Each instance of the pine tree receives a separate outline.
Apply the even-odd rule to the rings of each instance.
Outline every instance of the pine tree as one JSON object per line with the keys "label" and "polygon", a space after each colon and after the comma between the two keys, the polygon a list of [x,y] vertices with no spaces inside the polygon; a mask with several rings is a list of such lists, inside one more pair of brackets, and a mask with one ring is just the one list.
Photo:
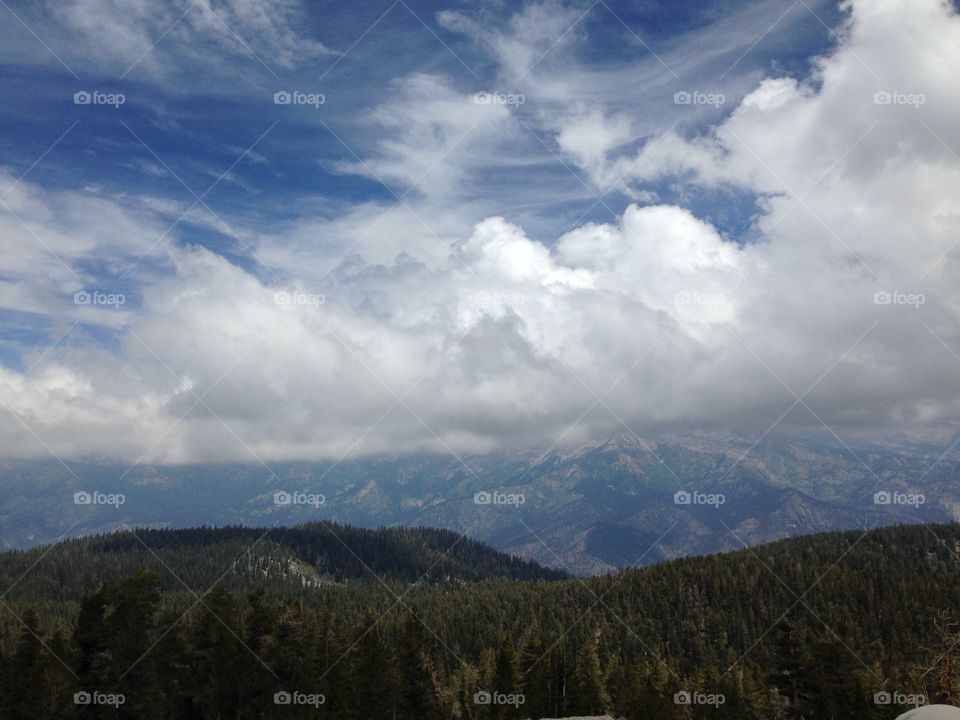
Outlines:
{"label": "pine tree", "polygon": [[[501,696],[516,696],[521,693],[522,686],[519,666],[519,657],[514,642],[508,634],[504,634],[496,654],[495,667],[492,692],[497,693]],[[521,713],[519,706],[506,703],[493,703],[491,707],[491,716],[497,718],[515,718],[520,717]]]}
{"label": "pine tree", "polygon": [[539,629],[535,629],[532,634],[521,655],[521,663],[523,670],[523,690],[525,697],[525,711],[532,718],[547,717],[551,715],[554,709],[552,702],[552,673],[551,658],[541,638]]}
{"label": "pine tree", "polygon": [[604,677],[598,654],[596,642],[594,638],[583,639],[575,655],[570,707],[567,708],[575,714],[584,715],[599,715],[605,713],[609,704],[609,700],[605,688]]}
{"label": "pine tree", "polygon": [[21,618],[22,626],[15,652],[9,667],[9,675],[5,676],[7,687],[6,697],[8,716],[11,720],[39,720],[46,717],[44,710],[45,687],[44,678],[47,662],[47,658],[40,635],[41,631],[37,613],[32,609],[28,609]]}
{"label": "pine tree", "polygon": [[353,643],[353,639],[340,633],[341,619],[331,601],[321,617],[317,644],[315,649],[318,672],[316,683],[317,691],[324,694],[325,702],[323,711],[324,717],[334,720],[347,720],[352,717],[353,705],[351,685],[353,681],[351,667],[350,647]]}
{"label": "pine tree", "polygon": [[[247,594],[247,599],[250,610],[246,625],[245,642],[254,660],[259,658],[271,666],[278,643],[277,630],[277,611],[273,604],[266,600],[266,593],[261,587]],[[241,717],[258,718],[267,716],[276,711],[273,697],[276,692],[289,688],[282,688],[277,680],[258,662],[245,662],[242,667],[243,677],[242,684],[244,700]]]}
{"label": "pine tree", "polygon": [[394,718],[397,704],[398,680],[396,676],[396,664],[390,648],[383,640],[377,627],[372,611],[368,609],[363,620],[354,650],[353,669],[353,712],[356,720],[362,720],[366,718]]}
{"label": "pine tree", "polygon": [[62,633],[58,630],[52,636],[47,644],[50,657],[46,667],[45,684],[45,692],[43,700],[43,709],[46,717],[56,717],[66,715],[68,710],[73,704],[73,694],[75,686],[75,679],[71,670],[66,664],[71,654],[70,648]]}
{"label": "pine tree", "polygon": [[769,676],[770,683],[776,688],[783,700],[785,707],[785,717],[791,720],[807,720],[813,716],[813,694],[809,685],[809,674],[813,660],[806,646],[806,640],[802,635],[797,625],[789,618],[784,618],[777,628],[775,654],[776,669]]}
{"label": "pine tree", "polygon": [[682,688],[666,667],[656,659],[646,659],[638,662],[628,673],[629,685],[621,694],[624,705],[615,710],[628,720],[669,720],[680,716],[680,708],[675,704],[674,697]]}
{"label": "pine tree", "polygon": [[[813,697],[812,702],[815,717],[825,720],[840,720],[855,716],[862,711],[864,701],[870,694],[857,671],[840,674],[835,668],[843,667],[849,656],[849,652],[842,644],[832,638],[816,641],[811,649],[812,662],[805,675]],[[837,630],[842,631],[842,626],[838,626]]]}
{"label": "pine tree", "polygon": [[404,720],[442,720],[441,704],[434,667],[424,641],[423,625],[411,613],[406,624],[400,652],[400,669],[402,676],[398,717]]}
{"label": "pine tree", "polygon": [[254,663],[259,664],[259,660],[250,653],[239,640],[242,632],[237,604],[232,595],[221,587],[217,587],[205,596],[196,611],[196,617],[191,624],[189,636],[190,649],[189,669],[194,680],[191,690],[195,703],[203,718],[237,718],[241,704],[242,689],[239,678],[247,676]]}

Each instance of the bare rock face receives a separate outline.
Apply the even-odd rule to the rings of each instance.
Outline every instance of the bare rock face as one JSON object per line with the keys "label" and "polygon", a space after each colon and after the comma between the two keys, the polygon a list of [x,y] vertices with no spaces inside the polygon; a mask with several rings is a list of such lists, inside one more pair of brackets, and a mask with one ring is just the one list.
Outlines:
{"label": "bare rock face", "polygon": [[897,720],[960,720],[960,708],[942,705],[932,705],[914,709],[898,717]]}

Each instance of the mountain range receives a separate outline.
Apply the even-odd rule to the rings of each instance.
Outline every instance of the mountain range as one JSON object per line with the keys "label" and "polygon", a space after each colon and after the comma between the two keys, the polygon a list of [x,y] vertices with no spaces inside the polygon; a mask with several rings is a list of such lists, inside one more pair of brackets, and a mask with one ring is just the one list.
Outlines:
{"label": "mountain range", "polygon": [[543,450],[515,450],[457,458],[447,455],[384,456],[341,461],[219,465],[128,465],[99,461],[4,461],[0,466],[0,483],[6,491],[0,502],[0,547],[24,548],[66,537],[114,531],[125,527],[164,528],[239,524],[264,527],[322,520],[371,527],[398,525],[446,528],[539,563],[579,574],[592,574],[684,556],[731,550],[792,536],[903,523],[947,521],[960,517],[960,463],[949,455],[946,441],[845,445],[820,438],[773,435],[757,443],[744,437],[715,435],[675,436],[646,441],[625,433],[602,442]]}

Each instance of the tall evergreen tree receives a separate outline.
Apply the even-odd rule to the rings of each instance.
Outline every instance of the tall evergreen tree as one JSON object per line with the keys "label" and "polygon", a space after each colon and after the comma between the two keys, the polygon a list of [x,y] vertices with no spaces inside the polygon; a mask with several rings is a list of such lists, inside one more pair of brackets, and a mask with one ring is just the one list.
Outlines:
{"label": "tall evergreen tree", "polygon": [[521,663],[523,674],[523,690],[525,697],[525,711],[532,718],[549,717],[555,709],[551,701],[553,696],[551,658],[541,637],[539,629],[535,628],[521,655]]}
{"label": "tall evergreen tree", "polygon": [[606,692],[603,672],[600,662],[595,637],[581,639],[580,647],[576,649],[571,691],[568,710],[579,715],[598,715],[605,714],[609,704],[609,699]]}
{"label": "tall evergreen tree", "polygon": [[368,608],[360,629],[354,650],[352,679],[353,683],[353,712],[356,720],[362,720],[366,718],[394,718],[397,706],[398,679],[396,662],[390,648],[384,641],[377,627],[373,613]]}
{"label": "tall evergreen tree", "polygon": [[422,624],[411,613],[407,620],[401,645],[399,667],[402,679],[398,717],[404,720],[442,720],[443,716],[435,672],[429,652],[426,646]]}
{"label": "tall evergreen tree", "polygon": [[[492,692],[497,693],[499,697],[520,695],[522,690],[519,656],[512,638],[507,634],[503,634],[496,656]],[[491,708],[491,717],[500,718],[516,718],[522,716],[520,705],[505,703],[492,703]]]}
{"label": "tall evergreen tree", "polygon": [[29,609],[21,616],[22,628],[12,660],[9,666],[9,674],[5,676],[7,712],[10,720],[39,720],[46,717],[44,712],[45,686],[45,673],[48,659],[43,646],[39,619],[34,609]]}
{"label": "tall evergreen tree", "polygon": [[250,654],[239,639],[242,633],[238,604],[231,594],[218,586],[205,596],[195,611],[196,615],[191,625],[190,637],[189,669],[194,682],[191,691],[199,718],[217,720],[237,717],[241,706],[242,691],[241,678],[249,676],[249,668],[260,661]]}
{"label": "tall evergreen tree", "polygon": [[790,720],[812,720],[814,709],[814,697],[810,684],[810,675],[813,659],[806,645],[806,640],[796,622],[789,618],[783,618],[776,631],[775,658],[775,667],[768,677],[781,697],[784,708],[784,717]]}

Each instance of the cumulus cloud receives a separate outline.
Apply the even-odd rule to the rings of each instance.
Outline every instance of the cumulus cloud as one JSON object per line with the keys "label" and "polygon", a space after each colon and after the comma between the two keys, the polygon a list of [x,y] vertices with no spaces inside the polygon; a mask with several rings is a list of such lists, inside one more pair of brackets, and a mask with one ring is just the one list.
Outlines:
{"label": "cumulus cloud", "polygon": [[[481,162],[469,154],[453,158],[409,207],[358,206],[331,220],[308,222],[261,237],[257,257],[270,267],[257,275],[207,249],[173,246],[165,257],[172,269],[142,285],[142,305],[119,325],[120,348],[113,351],[56,346],[26,374],[6,367],[0,375],[0,397],[23,422],[3,422],[2,442],[15,453],[101,454],[164,461],[338,457],[351,454],[423,450],[468,452],[510,446],[572,442],[628,428],[643,434],[693,428],[767,429],[793,406],[784,423],[830,426],[835,432],[955,419],[960,399],[960,292],[957,288],[960,140],[952,77],[960,66],[960,21],[951,7],[937,0],[849,2],[840,44],[816,62],[812,78],[766,77],[705,132],[679,128],[646,139],[617,110],[591,102],[558,119],[552,134],[558,149],[599,187],[640,194],[668,183],[716,193],[747,193],[756,202],[756,218],[745,237],[729,237],[688,206],[629,204],[615,222],[582,224],[548,242],[538,241],[506,213],[467,222],[456,206]],[[384,129],[384,140],[363,162],[339,169],[405,183],[416,181],[444,145],[480,118],[482,146],[513,127],[510,113],[498,107],[478,112],[463,93],[434,76],[415,76],[401,82],[371,119]],[[16,190],[15,209],[74,264],[110,248],[115,232],[151,237],[108,200],[98,199],[104,231],[65,237],[62,210],[79,207],[73,194],[45,191],[24,181]],[[382,243],[357,242],[356,232],[375,213],[382,218]],[[35,246],[16,272],[27,282],[31,262],[53,263]],[[519,68],[529,59],[519,46],[504,47]],[[432,101],[417,108],[415,88],[426,86]],[[413,215],[422,213],[442,232],[426,231]],[[445,23],[469,30],[463,17],[447,16]]]}

